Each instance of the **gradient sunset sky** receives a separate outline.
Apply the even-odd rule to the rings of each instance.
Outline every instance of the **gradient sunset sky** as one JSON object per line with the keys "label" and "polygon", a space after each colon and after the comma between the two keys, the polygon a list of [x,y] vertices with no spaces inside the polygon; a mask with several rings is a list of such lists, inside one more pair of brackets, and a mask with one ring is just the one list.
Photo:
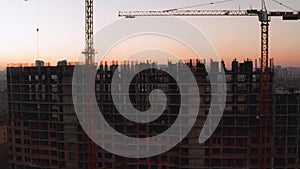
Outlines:
{"label": "gradient sunset sky", "polygon": [[[33,63],[37,58],[49,62],[55,63],[59,60],[66,59],[69,61],[76,61],[84,47],[84,0],[29,0],[26,2],[23,0],[0,0],[0,20],[1,24],[0,33],[0,68],[2,69],[9,63]],[[228,62],[235,58],[241,61],[247,58],[255,59],[260,57],[260,24],[257,17],[181,17],[193,24],[207,36],[215,47],[221,58]],[[94,9],[95,13],[95,33],[106,25],[119,19],[118,14],[118,10],[160,10],[207,3],[213,2],[218,0],[112,0],[106,1],[94,0],[95,5]],[[292,66],[300,66],[300,21],[284,21],[279,17],[272,19],[270,26],[270,57],[275,59],[275,65]],[[251,7],[255,9],[260,9],[260,0],[233,0],[235,1],[220,4],[200,7],[193,9],[240,9],[248,9]],[[270,0],[266,0],[269,11],[291,11],[277,4]],[[300,10],[300,0],[280,0],[284,3],[297,10]],[[36,43],[37,39],[36,30],[37,26],[39,29],[40,58],[36,57]]]}

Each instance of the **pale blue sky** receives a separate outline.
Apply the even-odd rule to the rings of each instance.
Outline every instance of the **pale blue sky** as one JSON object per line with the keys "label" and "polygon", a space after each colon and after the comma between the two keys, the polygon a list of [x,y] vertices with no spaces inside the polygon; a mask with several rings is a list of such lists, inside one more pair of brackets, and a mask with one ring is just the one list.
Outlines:
{"label": "pale blue sky", "polygon": [[[53,62],[62,59],[72,60],[75,61],[84,47],[84,0],[29,0],[26,2],[23,0],[0,0],[0,20],[1,24],[0,35],[0,64],[3,68],[7,63],[33,62],[36,58],[36,27],[39,26],[40,30],[40,59]],[[259,58],[260,42],[260,27],[257,18],[253,17],[240,17],[236,18],[222,17],[184,17],[189,21],[205,33],[215,46],[221,57],[230,60],[236,57],[240,59],[253,58]],[[113,0],[105,1],[95,0],[95,31],[116,20],[119,19],[117,15],[119,10],[159,10],[179,7],[212,2],[216,0]],[[271,26],[270,44],[271,50],[270,56],[275,58],[277,64],[296,66],[300,66],[300,50],[299,46],[300,42],[300,21],[283,21],[280,18],[276,19],[272,19]],[[202,7],[196,9],[239,9],[247,9],[251,6],[258,9],[260,8],[260,0],[237,0],[221,4]],[[289,10],[276,4],[270,0],[267,1],[269,11],[274,11],[278,10],[285,11]],[[300,9],[300,0],[282,0],[280,1],[298,10]]]}

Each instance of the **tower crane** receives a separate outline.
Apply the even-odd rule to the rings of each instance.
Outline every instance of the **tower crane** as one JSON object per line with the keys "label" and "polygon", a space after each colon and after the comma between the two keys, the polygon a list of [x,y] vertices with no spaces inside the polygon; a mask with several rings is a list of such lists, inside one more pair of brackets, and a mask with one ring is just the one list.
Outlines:
{"label": "tower crane", "polygon": [[[89,66],[94,65],[95,61],[95,56],[96,52],[94,48],[93,31],[93,0],[85,0],[85,50],[81,53],[85,55],[85,65]],[[88,162],[88,169],[96,169],[96,146],[94,142],[89,138],[88,139],[87,147],[88,151],[88,156],[87,154]],[[38,47],[38,38],[39,37],[37,37],[37,58],[39,54]],[[87,73],[87,77],[91,79],[91,73]],[[38,36],[39,29],[38,27],[36,30],[37,31],[37,35]],[[87,112],[89,112],[89,106],[87,106]],[[25,0],[26,3],[29,0]],[[91,89],[87,90],[90,91]]]}
{"label": "tower crane", "polygon": [[[93,65],[95,61],[95,56],[96,52],[94,48],[93,31],[93,0],[85,0],[85,50],[81,53],[85,55],[85,64],[88,65]],[[39,32],[39,28],[37,28],[37,33]],[[23,0],[26,2],[29,0]],[[38,56],[38,52],[37,50],[37,54]]]}
{"label": "tower crane", "polygon": [[[246,10],[181,10],[177,9],[158,11],[119,11],[119,17],[133,18],[141,16],[249,16],[257,16],[261,24],[261,40],[260,75],[260,84],[259,107],[259,122],[260,126],[259,137],[259,146],[260,146],[258,166],[261,169],[267,169],[267,137],[268,127],[272,118],[271,114],[269,111],[269,101],[270,103],[269,94],[269,56],[268,58],[269,50],[269,23],[271,17],[282,17],[283,20],[300,20],[300,12],[284,12],[268,12],[265,1],[261,0],[261,10],[254,9]],[[280,5],[287,6],[280,3]]]}
{"label": "tower crane", "polygon": [[[94,27],[93,22],[93,7],[94,5],[93,0],[85,0],[85,50],[81,53],[85,55],[85,65],[87,66],[86,75],[88,79],[93,79],[92,76],[92,72],[90,68],[92,68],[89,66],[94,66],[95,62],[95,55],[96,53],[94,47],[93,31]],[[88,160],[88,169],[96,169],[96,144],[90,139],[92,138],[87,137],[88,140],[87,145],[88,152],[87,156]],[[87,86],[84,90],[88,93],[90,93],[94,92],[92,89]],[[87,115],[90,116],[91,109],[89,105],[86,108]],[[87,103],[91,103],[90,97],[87,97]],[[91,126],[96,125],[91,122],[89,122],[90,127]]]}

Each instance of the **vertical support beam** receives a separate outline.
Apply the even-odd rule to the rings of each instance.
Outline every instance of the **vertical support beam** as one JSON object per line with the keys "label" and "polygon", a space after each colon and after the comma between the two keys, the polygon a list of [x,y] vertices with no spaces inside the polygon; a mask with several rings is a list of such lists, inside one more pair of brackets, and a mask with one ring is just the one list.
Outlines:
{"label": "vertical support beam", "polygon": [[39,28],[36,29],[37,33],[37,42],[36,47],[37,45],[36,55],[36,59],[39,60],[40,60],[39,55]]}
{"label": "vertical support beam", "polygon": [[260,109],[259,115],[260,125],[260,138],[259,142],[260,144],[259,155],[260,153],[259,162],[259,168],[262,169],[266,169],[267,167],[267,148],[268,142],[270,139],[268,140],[268,128],[270,120],[271,120],[268,108],[269,106],[269,63],[268,59],[269,45],[269,23],[268,21],[266,22],[262,22],[261,25],[261,63],[260,84],[260,105],[259,109]]}

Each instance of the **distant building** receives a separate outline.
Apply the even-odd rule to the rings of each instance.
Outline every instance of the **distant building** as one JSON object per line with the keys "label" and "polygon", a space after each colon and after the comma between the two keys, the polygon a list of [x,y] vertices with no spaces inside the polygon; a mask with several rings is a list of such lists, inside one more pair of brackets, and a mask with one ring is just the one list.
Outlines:
{"label": "distant building", "polygon": [[286,67],[276,66],[274,70],[275,71],[274,84],[275,88],[287,88],[290,90],[300,90],[300,67]]}
{"label": "distant building", "polygon": [[0,118],[6,117],[7,115],[7,106],[8,108],[7,101],[7,90],[6,73],[4,71],[0,71]]}

